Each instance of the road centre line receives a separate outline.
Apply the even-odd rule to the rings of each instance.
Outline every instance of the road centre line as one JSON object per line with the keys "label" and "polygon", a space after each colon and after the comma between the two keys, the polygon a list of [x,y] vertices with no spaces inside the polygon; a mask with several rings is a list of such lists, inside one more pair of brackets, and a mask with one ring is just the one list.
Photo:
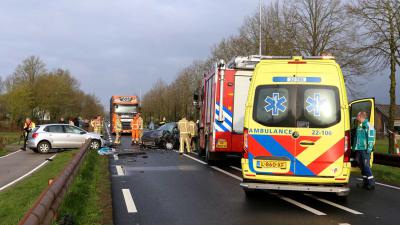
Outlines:
{"label": "road centre line", "polygon": [[[316,215],[321,216],[326,215],[328,215],[324,213],[308,206],[294,200],[290,198],[282,196],[276,193],[270,193],[274,195],[275,195],[281,199],[294,205],[299,207]],[[226,171],[215,166],[210,166],[210,167],[235,179],[241,181],[243,181],[244,180],[240,177]],[[188,157],[195,160],[196,161],[206,164],[205,162],[199,160],[192,157]],[[238,169],[240,168],[235,167]]]}
{"label": "road centre line", "polygon": [[122,189],[123,196],[124,198],[128,213],[136,213],[138,212],[135,204],[132,197],[131,193],[129,189]]}
{"label": "road centre line", "polygon": [[[1,191],[14,184],[21,180],[30,175],[42,167],[49,162],[49,160],[45,160],[45,161],[40,164],[41,165],[36,166],[36,167],[25,174],[16,179],[9,183],[1,187],[0,186],[0,191]],[[55,154],[48,159],[52,160],[57,154]]]}
{"label": "road centre line", "polygon": [[351,213],[354,214],[358,215],[362,215],[363,213],[360,212],[349,208],[338,204],[325,199],[320,198],[315,196],[311,194],[303,194],[305,195],[312,198],[327,204],[338,208]]}
{"label": "road centre line", "polygon": [[123,170],[122,166],[118,165],[116,165],[116,168],[118,176],[122,176],[126,175],[124,174],[124,170]]}
{"label": "road centre line", "polygon": [[230,166],[230,168],[240,171],[241,171],[243,170],[235,166]]}
{"label": "road centre line", "polygon": [[[400,190],[400,187],[390,185],[378,182],[375,182],[375,184],[386,187],[398,190]],[[356,179],[361,181],[364,179],[358,178]]]}
{"label": "road centre line", "polygon": [[4,158],[17,153],[23,150],[17,150],[17,151],[10,153],[6,155],[0,157],[0,159],[3,158]]}
{"label": "road centre line", "polygon": [[240,181],[242,181],[244,180],[240,177],[230,173],[224,170],[214,166],[211,166],[211,168],[212,168],[231,177],[236,179]]}
{"label": "road centre line", "polygon": [[276,193],[270,193],[272,194],[287,202],[288,202],[299,207],[316,215],[321,216],[327,215],[327,214],[315,209],[301,203],[290,198],[282,196]]}

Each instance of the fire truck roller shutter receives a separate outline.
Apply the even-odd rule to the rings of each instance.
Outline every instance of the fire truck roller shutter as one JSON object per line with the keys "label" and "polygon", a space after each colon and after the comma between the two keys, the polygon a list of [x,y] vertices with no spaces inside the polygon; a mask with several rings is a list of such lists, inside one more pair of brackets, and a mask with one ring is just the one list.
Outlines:
{"label": "fire truck roller shutter", "polygon": [[245,111],[245,107],[247,99],[248,93],[249,88],[253,71],[238,71],[235,75],[234,105],[233,120],[233,131],[239,133],[243,133],[244,121]]}

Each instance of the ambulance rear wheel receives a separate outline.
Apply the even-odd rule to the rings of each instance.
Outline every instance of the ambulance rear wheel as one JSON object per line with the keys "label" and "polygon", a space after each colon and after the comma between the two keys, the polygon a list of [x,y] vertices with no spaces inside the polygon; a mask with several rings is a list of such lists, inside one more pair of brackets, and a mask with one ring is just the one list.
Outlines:
{"label": "ambulance rear wheel", "polygon": [[250,189],[246,188],[243,188],[244,194],[245,192],[246,199],[251,200],[256,199],[261,193],[261,191],[259,190]]}

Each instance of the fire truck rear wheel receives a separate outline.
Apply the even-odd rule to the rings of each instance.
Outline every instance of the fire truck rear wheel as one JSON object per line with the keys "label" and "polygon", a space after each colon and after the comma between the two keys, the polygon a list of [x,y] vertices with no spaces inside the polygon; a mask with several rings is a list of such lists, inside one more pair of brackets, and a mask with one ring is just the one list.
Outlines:
{"label": "fire truck rear wheel", "polygon": [[208,164],[213,165],[215,164],[215,161],[213,153],[212,154],[209,150],[209,144],[206,144],[205,155],[205,159]]}

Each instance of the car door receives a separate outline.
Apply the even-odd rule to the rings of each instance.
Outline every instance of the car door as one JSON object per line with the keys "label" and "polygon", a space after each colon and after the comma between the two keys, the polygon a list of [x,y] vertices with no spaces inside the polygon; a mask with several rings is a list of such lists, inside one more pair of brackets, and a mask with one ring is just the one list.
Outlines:
{"label": "car door", "polygon": [[85,136],[82,132],[84,131],[74,126],[68,125],[64,125],[64,128],[67,136],[66,136],[68,143],[68,147],[71,148],[77,148],[82,146],[82,145],[85,141]]}
{"label": "car door", "polygon": [[66,144],[65,135],[66,135],[64,130],[63,125],[49,125],[44,129],[48,134],[48,139],[50,142],[52,147],[55,148],[64,148]]}
{"label": "car door", "polygon": [[[357,128],[358,124],[356,119],[359,112],[366,112],[369,120],[370,126],[375,127],[374,119],[375,111],[375,99],[373,98],[363,98],[365,99],[360,99],[352,101],[349,105],[349,111],[350,117],[349,115],[350,121],[349,120],[350,126],[350,134],[351,146],[353,146],[353,144],[355,137],[355,132]],[[357,167],[358,165],[356,161],[355,160],[355,153],[352,149],[350,160],[352,163],[352,167]],[[371,154],[371,164],[372,166],[373,158],[373,154]]]}

